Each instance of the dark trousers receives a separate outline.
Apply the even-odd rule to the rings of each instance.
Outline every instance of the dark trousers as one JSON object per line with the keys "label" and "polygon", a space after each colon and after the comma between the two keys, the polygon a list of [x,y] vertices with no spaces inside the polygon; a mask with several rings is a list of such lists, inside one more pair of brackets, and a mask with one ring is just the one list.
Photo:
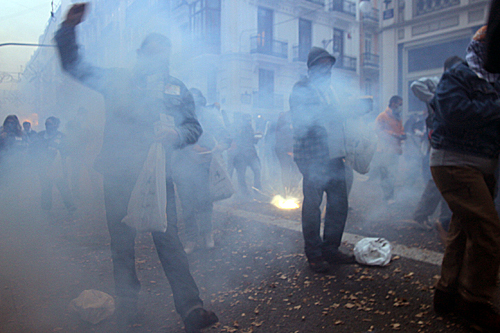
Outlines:
{"label": "dark trousers", "polygon": [[[136,177],[116,177],[104,176],[104,194],[107,222],[111,240],[111,249],[116,296],[130,300],[137,300],[140,287],[140,283],[136,273],[135,264],[135,242],[136,230],[121,222],[127,213],[127,208]],[[178,236],[174,185],[171,179],[167,179],[167,218],[168,226],[166,232],[152,232],[153,240],[165,274],[168,279],[172,289],[176,309],[183,319],[191,309],[202,305],[197,286],[189,270],[188,260]]]}
{"label": "dark trousers", "polygon": [[242,154],[239,154],[234,157],[234,166],[236,170],[238,179],[239,186],[240,192],[246,195],[250,193],[246,183],[246,173],[247,167],[250,167],[254,175],[254,187],[259,190],[263,189],[262,188],[261,183],[261,166],[260,161],[257,155],[251,155],[247,156]]}
{"label": "dark trousers", "polygon": [[74,205],[71,192],[67,183],[66,179],[53,180],[46,176],[42,174],[40,177],[41,191],[41,205],[42,209],[48,210],[52,209],[53,195],[53,188],[55,184],[59,191],[64,204],[67,209],[71,209]]}
{"label": "dark trousers", "polygon": [[276,155],[278,159],[281,169],[281,177],[284,193],[285,196],[293,191],[292,190],[298,186],[300,181],[300,177],[298,169],[292,157],[288,152],[281,150],[276,149]]}
{"label": "dark trousers", "polygon": [[453,213],[448,234],[448,243],[446,247],[442,264],[441,276],[436,288],[451,293],[460,293],[462,297],[472,302],[492,302],[497,291],[497,281],[500,263],[500,220],[494,204],[494,193],[496,182],[494,175],[484,174],[472,167],[440,166],[430,168],[436,184]]}
{"label": "dark trousers", "polygon": [[209,182],[210,162],[202,163],[193,163],[191,160],[191,165],[185,165],[176,178],[176,183],[178,192],[182,207],[182,213],[186,238],[191,241],[197,241],[199,235],[203,236],[212,232],[213,203],[210,197]]}
{"label": "dark trousers", "polygon": [[414,214],[414,220],[421,223],[429,218],[434,212],[439,204],[441,203],[439,220],[443,223],[446,230],[448,229],[449,222],[451,218],[452,213],[448,206],[446,202],[443,198],[433,179],[431,177],[428,181],[425,189],[417,206],[417,208]]}
{"label": "dark trousers", "polygon": [[[345,168],[343,158],[337,158],[329,161],[327,165],[320,166],[314,165],[298,165],[303,175],[303,191],[304,197],[302,209],[302,223],[303,235],[305,243],[305,254],[309,260],[314,260],[335,251],[340,247],[348,212],[348,200],[345,176]],[[325,191],[327,199],[323,238],[320,236],[321,215],[320,207]]]}

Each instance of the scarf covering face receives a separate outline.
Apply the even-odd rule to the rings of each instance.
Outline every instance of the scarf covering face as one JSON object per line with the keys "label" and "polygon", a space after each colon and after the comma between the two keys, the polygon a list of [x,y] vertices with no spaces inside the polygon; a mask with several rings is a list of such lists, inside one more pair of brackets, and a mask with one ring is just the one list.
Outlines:
{"label": "scarf covering face", "polygon": [[491,83],[493,83],[500,78],[500,74],[493,74],[489,72],[484,68],[484,64],[486,55],[486,47],[485,38],[486,26],[484,26],[477,31],[467,49],[466,61],[470,68],[480,77]]}

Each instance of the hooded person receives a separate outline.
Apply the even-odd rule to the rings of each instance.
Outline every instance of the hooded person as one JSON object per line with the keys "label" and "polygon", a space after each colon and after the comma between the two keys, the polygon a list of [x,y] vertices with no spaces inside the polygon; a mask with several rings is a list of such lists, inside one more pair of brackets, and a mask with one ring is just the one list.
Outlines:
{"label": "hooded person", "polygon": [[[293,149],[294,159],[303,177],[303,185],[302,226],[305,245],[305,252],[310,268],[315,272],[326,273],[331,265],[355,263],[353,257],[345,254],[339,250],[348,212],[348,200],[346,184],[344,159],[345,155],[345,138],[343,126],[345,118],[336,95],[331,85],[332,68],[335,62],[335,58],[322,48],[314,47],[310,50],[307,61],[308,76],[299,81],[294,85],[290,98],[291,116],[294,134],[294,145]],[[327,195],[326,211],[323,238],[320,234],[321,216],[320,207],[325,191]]]}
{"label": "hooded person", "polygon": [[[70,75],[83,84],[99,92],[104,96],[106,107],[106,119],[102,149],[95,163],[95,167],[104,177],[104,196],[107,222],[111,240],[111,250],[116,294],[118,298],[117,313],[121,323],[133,323],[137,321],[137,306],[140,284],[135,267],[135,229],[122,222],[127,213],[128,202],[151,145],[155,142],[161,142],[166,149],[167,183],[167,218],[168,226],[165,232],[152,232],[152,236],[159,258],[172,289],[176,310],[182,318],[187,332],[196,332],[217,322],[217,317],[213,312],[205,310],[196,284],[190,272],[187,257],[178,236],[175,193],[170,170],[171,151],[195,144],[203,131],[196,117],[193,98],[183,83],[169,74],[170,39],[158,33],[147,35],[137,53],[137,63],[133,70],[100,68],[86,63],[78,52],[75,27],[83,20],[86,4],[74,4],[55,36],[63,69]],[[162,116],[170,120],[171,125],[156,133],[154,128]]]}
{"label": "hooded person", "polygon": [[485,331],[492,332],[500,332],[500,315],[492,305],[498,291],[497,281],[500,264],[500,220],[493,201],[497,181],[495,176],[500,152],[500,102],[499,98],[500,90],[499,75],[487,71],[484,67],[486,45],[484,41],[485,26],[476,33],[467,50],[466,62],[454,66],[443,74],[431,104],[434,111],[433,128],[431,143],[430,163],[432,175],[437,186],[452,212],[452,216],[440,276],[434,296],[434,310],[440,314],[456,313]]}

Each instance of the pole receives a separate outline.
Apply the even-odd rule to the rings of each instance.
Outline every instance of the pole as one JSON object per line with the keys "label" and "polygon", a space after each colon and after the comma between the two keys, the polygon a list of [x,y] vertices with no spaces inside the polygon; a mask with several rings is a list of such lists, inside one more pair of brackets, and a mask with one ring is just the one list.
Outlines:
{"label": "pole", "polygon": [[43,47],[56,47],[56,45],[52,44],[41,44],[23,43],[2,43],[4,44],[0,44],[0,47],[5,46],[26,46]]}

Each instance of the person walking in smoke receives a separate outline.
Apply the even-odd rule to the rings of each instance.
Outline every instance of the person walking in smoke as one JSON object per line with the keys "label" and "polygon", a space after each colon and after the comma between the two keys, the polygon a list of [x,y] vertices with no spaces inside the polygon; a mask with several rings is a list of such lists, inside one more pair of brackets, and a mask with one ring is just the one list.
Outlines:
{"label": "person walking in smoke", "polygon": [[[307,60],[308,76],[299,81],[294,85],[290,98],[291,115],[294,133],[294,159],[303,177],[303,185],[302,226],[305,245],[305,253],[310,267],[314,272],[325,273],[329,270],[329,265],[355,263],[354,258],[339,251],[348,212],[348,200],[346,184],[344,159],[345,155],[345,136],[343,127],[345,118],[337,98],[331,86],[331,71],[336,59],[325,50],[314,46],[310,51]],[[327,198],[323,240],[320,234],[321,216],[320,207],[325,191]]]}
{"label": "person walking in smoke", "polygon": [[22,156],[28,146],[28,138],[22,130],[18,117],[15,115],[8,115],[5,119],[2,126],[0,128],[0,184],[3,185],[16,183],[13,173],[17,171],[20,165],[24,162]]}
{"label": "person walking in smoke", "polygon": [[379,138],[377,150],[376,154],[377,158],[377,164],[379,171],[384,200],[389,204],[395,203],[394,190],[400,155],[402,155],[402,141],[406,139],[406,135],[402,123],[402,105],[403,101],[400,96],[391,96],[388,107],[375,120],[376,131]]}
{"label": "person walking in smoke", "polygon": [[209,175],[212,158],[217,158],[221,152],[228,149],[231,143],[231,138],[225,127],[219,110],[214,106],[206,107],[206,100],[201,91],[192,87],[189,91],[193,96],[196,108],[196,113],[203,129],[203,133],[196,144],[182,149],[176,152],[173,164],[174,175],[181,203],[187,241],[184,249],[188,254],[193,252],[200,243],[199,238],[201,237],[204,247],[210,249],[215,247],[212,228],[213,205],[209,190]]}
{"label": "person walking in smoke", "polygon": [[57,117],[51,116],[46,119],[45,124],[45,130],[38,133],[33,145],[34,155],[39,167],[41,190],[41,206],[43,210],[50,211],[52,208],[52,196],[54,183],[59,191],[66,209],[72,213],[76,210],[68,183],[67,177],[66,160],[68,152],[66,145],[65,135],[59,131],[60,121]]}
{"label": "person walking in smoke", "polygon": [[[429,229],[433,227],[429,224],[429,218],[435,211],[439,204],[441,205],[439,218],[435,224],[438,235],[442,243],[446,244],[447,233],[451,219],[451,212],[447,204],[442,197],[431,175],[427,182],[426,186],[419,202],[413,216],[414,221],[424,228]],[[429,161],[430,145],[428,139],[432,129],[433,111],[429,104],[433,97],[439,81],[439,77],[424,77],[411,83],[411,88],[416,97],[425,103],[427,107],[426,134],[424,139],[426,144],[426,152],[424,157],[425,169],[429,169]],[[447,58],[444,64],[444,71],[448,70],[455,65],[463,61],[460,57],[455,56]]]}
{"label": "person walking in smoke", "polygon": [[437,284],[433,302],[435,311],[440,314],[457,313],[470,322],[488,332],[500,332],[500,315],[493,306],[498,290],[497,282],[500,264],[500,219],[494,204],[494,195],[497,181],[495,176],[500,152],[500,74],[492,74],[484,68],[486,45],[484,39],[486,27],[482,27],[474,36],[467,49],[466,62],[456,65],[443,74],[431,104],[435,112],[431,142],[430,164],[432,175],[437,186],[452,211],[452,216],[441,271],[441,276]]}
{"label": "person walking in smoke", "polygon": [[[107,106],[105,127],[102,150],[95,163],[95,168],[103,175],[106,216],[111,240],[111,249],[117,304],[117,315],[121,322],[131,324],[137,321],[137,306],[140,284],[135,267],[135,244],[136,230],[121,221],[127,214],[129,199],[152,142],[161,141],[167,152],[167,170],[170,170],[170,154],[173,149],[179,149],[196,142],[203,131],[196,118],[193,98],[181,81],[169,75],[170,39],[154,32],[145,38],[137,52],[136,67],[131,71],[123,69],[105,69],[90,65],[81,59],[76,42],[76,26],[82,22],[87,3],[73,5],[55,36],[63,68],[66,72],[85,85],[103,94]],[[189,270],[188,260],[178,236],[174,186],[169,171],[167,177],[167,214],[168,226],[166,232],[151,232],[164,271],[171,285],[176,309],[184,321],[186,332],[196,332],[217,322],[218,318],[213,312],[205,310],[196,284]],[[157,137],[154,132],[154,123],[160,120],[160,113],[172,117],[175,125],[166,129]]]}
{"label": "person walking in smoke", "polygon": [[250,167],[254,176],[254,180],[253,187],[260,192],[262,190],[261,179],[261,163],[255,146],[262,136],[260,133],[255,133],[252,124],[251,114],[242,114],[239,122],[235,124],[236,132],[234,136],[235,145],[235,149],[233,153],[233,161],[237,174],[239,189],[242,195],[247,198],[251,195],[246,182],[246,173],[247,167]]}

